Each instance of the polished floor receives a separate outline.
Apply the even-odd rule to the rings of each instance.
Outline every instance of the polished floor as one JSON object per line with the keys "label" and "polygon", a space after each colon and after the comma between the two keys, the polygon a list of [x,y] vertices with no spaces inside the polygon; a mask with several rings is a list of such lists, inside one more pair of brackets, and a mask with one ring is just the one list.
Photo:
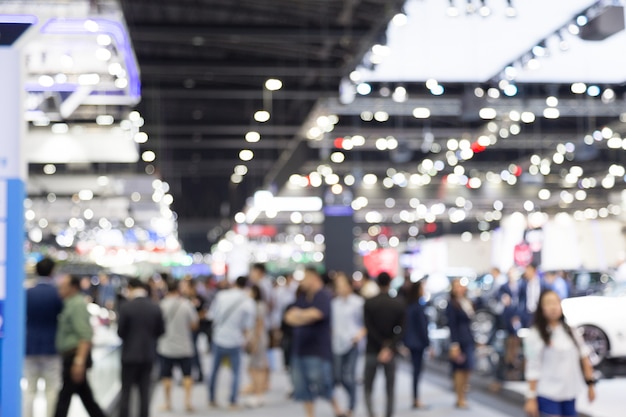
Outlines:
{"label": "polished floor", "polygon": [[[410,408],[410,377],[408,365],[401,362],[398,368],[396,387],[396,416],[453,417],[475,416],[486,417],[522,417],[523,394],[526,387],[524,382],[507,382],[500,394],[493,394],[484,389],[491,379],[475,375],[469,395],[470,410],[460,410],[453,407],[454,400],[446,365],[430,362],[425,370],[421,387],[421,398],[431,407],[427,410],[414,410]],[[162,398],[162,387],[157,384],[154,391],[151,407],[151,417],[175,417],[183,415],[212,416],[288,417],[304,415],[302,406],[287,398],[289,384],[287,374],[277,365],[278,370],[272,374],[271,388],[267,395],[263,406],[255,408],[246,407],[246,396],[240,398],[241,409],[231,410],[227,408],[231,374],[229,368],[223,368],[219,374],[218,399],[219,408],[208,408],[207,384],[196,384],[193,389],[194,414],[184,413],[182,388],[178,383],[173,390],[173,412],[161,412]],[[96,398],[103,408],[109,410],[111,417],[116,417],[114,405],[120,389],[119,378],[119,350],[108,348],[99,348],[94,351],[94,367],[89,376]],[[596,417],[617,417],[623,414],[623,393],[626,386],[626,377],[600,380],[597,389],[597,400],[590,405],[582,395],[579,399],[578,406],[581,416]],[[376,380],[375,403],[380,416],[384,406],[382,373]],[[87,413],[76,398],[70,410],[70,417],[87,417]],[[326,402],[318,401],[316,408],[316,416],[333,416],[332,410]],[[35,404],[35,417],[43,417],[45,413],[45,400],[40,397]],[[362,401],[362,387],[359,387],[359,401],[355,416],[366,416]],[[342,390],[338,388],[337,395],[341,403],[346,405],[346,397]],[[280,363],[279,352],[275,352],[275,363]],[[205,369],[211,356],[205,354]],[[249,380],[244,371],[243,384]]]}

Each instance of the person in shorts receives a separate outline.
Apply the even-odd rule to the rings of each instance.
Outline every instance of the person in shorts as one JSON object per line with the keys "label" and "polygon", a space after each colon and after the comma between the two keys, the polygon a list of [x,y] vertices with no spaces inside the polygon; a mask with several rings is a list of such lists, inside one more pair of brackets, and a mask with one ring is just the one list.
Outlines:
{"label": "person in shorts", "polygon": [[335,415],[340,416],[345,415],[339,408],[333,394],[333,385],[331,333],[331,303],[332,295],[325,287],[321,276],[314,268],[307,268],[301,284],[303,295],[298,298],[295,303],[285,314],[285,320],[293,329],[292,365],[291,367],[295,400],[304,403],[306,417],[314,417],[314,400],[319,397],[331,402]]}
{"label": "person in shorts", "polygon": [[191,302],[180,295],[177,281],[170,281],[168,285],[168,292],[160,305],[165,325],[165,334],[158,340],[157,351],[161,358],[161,379],[164,391],[164,405],[160,408],[164,411],[172,411],[171,396],[173,367],[178,365],[183,375],[183,385],[185,393],[185,410],[189,412],[193,411],[191,400],[193,381],[191,376],[194,352],[192,332],[198,328],[199,319],[195,308]]}

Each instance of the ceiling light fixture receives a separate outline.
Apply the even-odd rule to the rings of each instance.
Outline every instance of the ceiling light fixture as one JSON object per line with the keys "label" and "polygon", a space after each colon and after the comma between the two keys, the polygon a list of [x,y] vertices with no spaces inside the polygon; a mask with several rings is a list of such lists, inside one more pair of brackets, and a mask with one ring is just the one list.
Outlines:
{"label": "ceiling light fixture", "polygon": [[517,16],[517,10],[514,6],[512,2],[512,0],[507,0],[507,5],[505,9],[505,15],[510,18],[518,17]]}
{"label": "ceiling light fixture", "polygon": [[449,0],[449,5],[447,8],[446,12],[447,16],[452,17],[457,17],[460,15],[460,11],[459,10],[454,3],[454,0]]}
{"label": "ceiling light fixture", "polygon": [[276,91],[281,89],[283,85],[282,81],[278,79],[270,78],[272,79],[268,79],[265,83],[265,88],[270,91]]}
{"label": "ceiling light fixture", "polygon": [[260,123],[264,123],[268,121],[270,118],[270,114],[268,111],[264,110],[260,110],[255,112],[254,116],[254,120]]}
{"label": "ceiling light fixture", "polygon": [[491,11],[490,7],[486,4],[486,0],[481,0],[481,6],[479,9],[479,14],[483,17],[488,17],[491,15]]}
{"label": "ceiling light fixture", "polygon": [[245,140],[250,143],[254,143],[259,142],[259,141],[261,138],[261,136],[259,132],[253,131],[248,131],[245,136]]}

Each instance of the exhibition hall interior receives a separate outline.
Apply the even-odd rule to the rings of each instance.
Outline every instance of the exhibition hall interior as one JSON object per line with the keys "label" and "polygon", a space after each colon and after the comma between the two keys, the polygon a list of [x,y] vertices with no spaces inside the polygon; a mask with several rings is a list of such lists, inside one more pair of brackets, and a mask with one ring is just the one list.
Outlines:
{"label": "exhibition hall interior", "polygon": [[[52,283],[57,286],[68,276],[75,278],[90,317],[92,366],[86,373],[96,401],[107,416],[126,417],[122,379],[124,338],[118,320],[138,278],[156,305],[172,282],[180,285],[182,297],[194,300],[201,328],[193,333],[195,381],[187,398],[186,371],[174,369],[171,407],[163,406],[162,361],[151,374],[149,415],[160,417],[192,412],[197,415],[311,415],[300,403],[298,384],[280,339],[286,339],[282,324],[290,322],[286,299],[296,302],[296,286],[306,293],[312,268],[338,299],[335,277],[346,275],[354,293],[364,297],[370,284],[394,300],[404,300],[418,282],[429,342],[421,378],[421,406],[409,388],[415,369],[405,337],[395,353],[395,416],[531,416],[535,392],[528,382],[528,352],[534,324],[509,312],[528,302],[522,294],[536,275],[542,290],[557,293],[570,339],[589,360],[593,381],[582,366],[583,382],[595,388],[595,400],[583,389],[575,399],[579,416],[618,417],[626,380],[626,81],[626,30],[623,0],[3,0],[0,4],[0,393],[0,416],[44,417],[51,414],[57,397],[47,397],[45,377],[29,379],[23,370],[29,357],[28,291],[42,283],[41,260],[53,259]],[[222,361],[216,402],[226,404],[231,385],[240,380],[243,400],[217,407],[208,390],[219,348],[214,345],[220,291],[235,291],[239,277],[247,277],[267,305],[267,385],[262,395],[246,397],[246,385],[255,386],[256,355],[244,352],[240,378],[232,378],[233,359]],[[460,400],[451,351],[458,342],[449,311],[456,303],[455,282],[464,288],[473,347],[466,402]],[[316,415],[372,416],[368,401],[381,413],[387,397],[381,371],[372,391],[366,387],[370,332],[357,346],[356,406],[343,413],[320,400]],[[75,395],[67,416],[94,416]],[[337,400],[344,405],[350,396],[336,386]],[[146,417],[134,410],[142,400],[131,394],[132,415]],[[255,288],[255,265],[263,271]]]}

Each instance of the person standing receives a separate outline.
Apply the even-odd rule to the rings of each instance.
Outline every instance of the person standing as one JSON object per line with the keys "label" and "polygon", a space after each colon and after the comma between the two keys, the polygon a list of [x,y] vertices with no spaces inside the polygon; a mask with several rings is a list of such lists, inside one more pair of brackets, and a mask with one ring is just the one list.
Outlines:
{"label": "person standing", "polygon": [[350,278],[344,272],[339,272],[334,276],[335,296],[331,303],[332,319],[332,338],[334,382],[343,386],[348,393],[349,401],[348,416],[353,414],[356,404],[356,366],[359,350],[359,344],[366,334],[363,317],[363,309],[364,301],[362,297],[354,294]]}
{"label": "person standing", "polygon": [[245,290],[248,280],[244,275],[237,278],[234,288],[222,290],[218,292],[211,306],[209,314],[213,321],[213,359],[212,370],[209,383],[209,402],[212,407],[216,407],[216,386],[219,369],[224,359],[228,359],[233,373],[230,400],[230,409],[236,409],[237,405],[239,386],[242,348],[254,325],[255,315],[255,308],[254,303]]}
{"label": "person standing", "polygon": [[524,341],[524,351],[526,359],[525,377],[529,384],[524,408],[529,417],[550,416],[568,417],[576,416],[575,399],[586,383],[588,400],[593,403],[595,396],[595,382],[593,376],[593,368],[589,359],[589,351],[578,332],[567,325],[561,307],[561,301],[556,292],[549,290],[541,294],[533,325]]}
{"label": "person standing", "polygon": [[416,409],[423,409],[428,408],[419,400],[419,380],[421,375],[424,353],[430,344],[428,332],[428,320],[422,304],[422,298],[424,294],[423,287],[423,280],[412,284],[408,292],[407,300],[408,304],[406,322],[404,336],[404,345],[409,349],[411,357],[413,371],[412,388],[413,402],[412,407]]}
{"label": "person standing", "polygon": [[266,331],[265,320],[267,316],[266,311],[267,308],[265,303],[262,299],[261,290],[257,285],[253,285],[250,289],[251,297],[254,301],[255,307],[255,323],[252,331],[249,336],[246,349],[249,355],[249,372],[251,383],[250,396],[247,405],[251,407],[257,407],[263,404],[263,397],[265,389],[265,379],[269,365],[267,352],[269,345],[268,335]]}
{"label": "person standing", "polygon": [[[508,275],[508,282],[501,286],[498,292],[500,302],[503,308],[501,313],[503,327],[507,335],[505,344],[504,367],[507,374],[514,371],[518,361],[520,346],[520,340],[517,333],[521,326],[521,322],[518,315],[519,308],[518,304],[519,300],[520,283],[519,274],[515,268],[511,268]],[[505,379],[507,375],[503,375],[501,379]]]}
{"label": "person standing", "polygon": [[[276,347],[276,339],[277,333],[272,325],[272,318],[276,303],[274,287],[271,277],[267,275],[266,265],[263,263],[254,263],[250,269],[249,280],[251,285],[256,285],[260,288],[262,299],[265,303],[266,307],[266,316],[264,321],[269,340],[270,346]],[[269,390],[270,382],[270,370],[275,368],[275,359],[272,351],[268,350],[268,358],[269,366],[264,374],[264,391]]]}
{"label": "person standing", "polygon": [[192,373],[195,372],[194,381],[200,383],[204,381],[204,374],[198,346],[198,341],[202,326],[203,326],[203,320],[206,316],[207,310],[205,298],[199,294],[198,289],[197,282],[191,279],[186,279],[181,282],[182,287],[181,288],[182,295],[188,299],[193,305],[198,315],[199,320],[199,324],[197,329],[193,331],[193,341],[194,355],[192,361]]}
{"label": "person standing", "polygon": [[116,305],[116,297],[117,297],[115,285],[112,283],[110,278],[108,274],[104,272],[98,273],[98,281],[97,294],[96,298],[97,304],[110,310],[114,310]]}
{"label": "person standing", "polygon": [[133,386],[137,386],[139,395],[139,417],[148,417],[150,404],[150,387],[153,364],[156,358],[156,348],[157,340],[165,332],[163,317],[159,306],[150,299],[146,287],[139,279],[133,278],[128,281],[129,296],[128,301],[122,303],[119,310],[118,327],[118,334],[122,341],[122,347],[121,360],[122,364],[121,377],[122,386],[120,404],[120,417],[129,417],[130,394]]}
{"label": "person standing", "polygon": [[56,397],[60,388],[61,360],[57,353],[55,346],[55,337],[57,330],[57,319],[63,308],[63,302],[51,278],[55,264],[53,260],[47,257],[40,260],[36,265],[36,270],[38,277],[35,286],[26,290],[26,347],[24,367],[24,377],[27,382],[27,388],[24,394],[24,417],[33,417],[33,404],[37,390],[37,382],[41,377],[45,382],[45,391],[47,407],[47,416],[53,416]]}
{"label": "person standing", "polygon": [[84,297],[81,291],[81,278],[73,276],[66,276],[61,279],[59,287],[59,293],[64,302],[64,307],[59,317],[56,338],[56,349],[62,354],[63,366],[62,373],[63,385],[59,393],[54,417],[67,417],[70,404],[73,394],[78,394],[86,410],[91,417],[105,417],[104,413],[95,400],[90,386],[87,380],[86,372],[91,366],[91,342],[93,335],[93,330],[90,323],[90,317]]}
{"label": "person standing", "polygon": [[531,326],[535,311],[536,311],[541,293],[546,290],[551,289],[540,277],[538,273],[537,266],[534,264],[529,264],[525,269],[523,277],[525,279],[520,283],[518,306],[518,316],[522,327],[527,328]]}
{"label": "person standing", "polygon": [[198,316],[196,310],[190,301],[180,295],[177,281],[171,280],[168,284],[168,290],[167,294],[160,304],[165,324],[165,332],[157,344],[157,351],[161,358],[161,379],[164,390],[164,400],[163,411],[172,411],[171,396],[173,366],[179,366],[183,375],[183,381],[185,410],[189,412],[193,411],[191,396],[193,385],[193,380],[191,376],[192,360],[194,353],[192,332],[198,328]]}
{"label": "person standing", "polygon": [[303,293],[285,313],[285,320],[287,324],[293,327],[293,345],[291,369],[295,400],[303,403],[306,417],[314,417],[314,400],[319,397],[329,400],[337,417],[343,415],[333,395],[332,355],[331,338],[331,304],[332,294],[327,290],[320,274],[313,267],[306,267],[301,286]]}
{"label": "person standing", "polygon": [[456,400],[455,407],[463,409],[467,409],[468,407],[465,396],[471,372],[474,366],[474,354],[475,344],[471,330],[471,321],[474,316],[474,310],[471,301],[466,297],[467,287],[457,278],[452,281],[451,285],[450,298],[446,312],[450,334],[450,342],[449,357],[452,365],[454,389],[456,394]]}
{"label": "person standing", "polygon": [[381,272],[378,277],[379,294],[365,301],[364,308],[364,320],[367,333],[367,340],[364,381],[365,403],[369,417],[373,417],[372,396],[373,385],[378,366],[383,366],[386,382],[386,417],[390,417],[394,414],[395,380],[396,363],[395,358],[399,343],[403,337],[403,329],[405,318],[405,304],[399,300],[391,297],[389,293],[391,278],[387,272]]}

